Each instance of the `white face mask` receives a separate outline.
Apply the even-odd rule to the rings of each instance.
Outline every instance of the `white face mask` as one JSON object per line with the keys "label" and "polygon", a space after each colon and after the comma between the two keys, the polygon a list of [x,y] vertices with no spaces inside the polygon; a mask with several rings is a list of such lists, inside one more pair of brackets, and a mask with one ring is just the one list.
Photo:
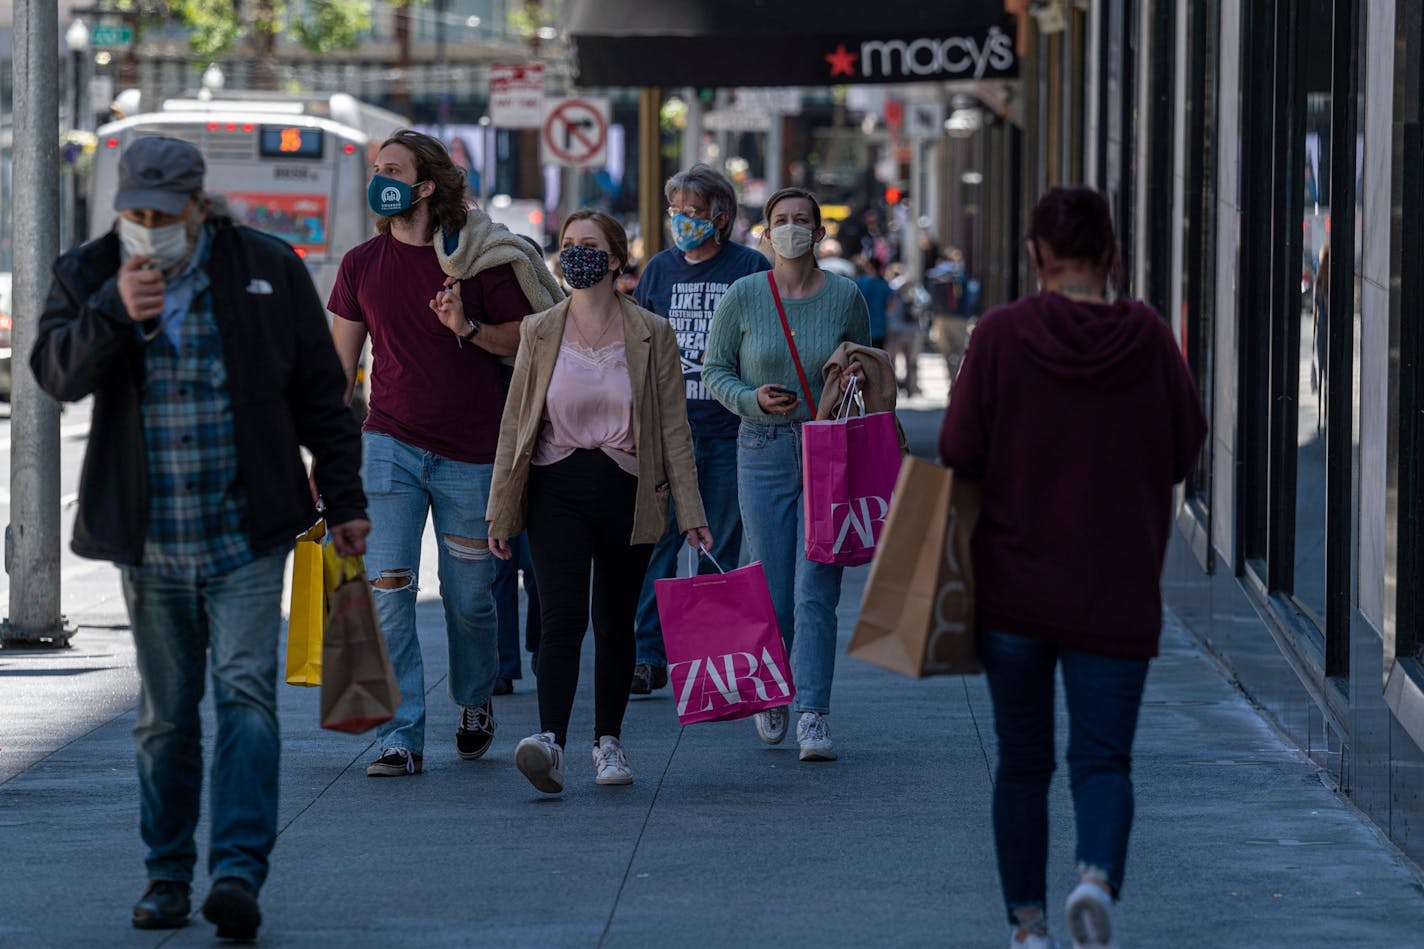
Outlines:
{"label": "white face mask", "polygon": [[812,250],[814,243],[812,230],[804,226],[788,223],[772,229],[770,235],[771,244],[778,255],[783,258],[792,259],[804,256]]}
{"label": "white face mask", "polygon": [[154,228],[150,228],[121,216],[118,220],[118,234],[126,256],[147,256],[155,269],[166,272],[184,261],[192,251],[192,243],[188,235],[186,222],[181,220],[172,224]]}

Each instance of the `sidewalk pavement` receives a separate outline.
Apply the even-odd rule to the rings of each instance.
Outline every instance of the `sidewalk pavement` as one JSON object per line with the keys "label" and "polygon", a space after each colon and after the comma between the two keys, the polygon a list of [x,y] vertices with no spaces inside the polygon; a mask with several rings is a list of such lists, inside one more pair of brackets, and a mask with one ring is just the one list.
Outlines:
{"label": "sidewalk pavement", "polygon": [[[436,595],[433,536],[427,534],[419,622],[431,702],[424,775],[403,779],[368,779],[373,739],[320,731],[316,690],[280,687],[283,752],[280,833],[263,902],[262,944],[272,946],[864,946],[1001,947],[1007,943],[988,818],[994,748],[990,702],[982,677],[909,681],[841,655],[831,723],[841,759],[831,764],[799,764],[793,740],[773,749],[759,744],[750,721],[679,728],[668,691],[630,705],[624,736],[637,777],[631,788],[593,785],[591,645],[587,649],[561,798],[537,794],[512,765],[514,743],[538,728],[532,677],[494,704],[500,730],[488,757],[466,764],[453,751],[456,710],[446,697],[443,621]],[[1318,768],[1270,729],[1180,627],[1169,620],[1148,684],[1136,745],[1137,816],[1119,922],[1122,947],[1395,946],[1420,945],[1424,908],[1417,872],[1344,800],[1324,785]],[[81,627],[72,649],[57,653],[0,652],[0,946],[208,946],[214,929],[199,917],[185,930],[143,933],[129,927],[130,908],[144,884],[132,737],[137,682],[117,582],[107,567],[65,590],[67,613]],[[1061,902],[1075,880],[1066,769],[1060,769],[1051,798],[1050,914],[1055,932],[1066,937]],[[938,410],[911,406],[903,418],[917,453],[932,454]],[[868,570],[847,570],[840,610],[841,652],[848,640]],[[199,869],[194,906],[207,891],[206,873]]]}

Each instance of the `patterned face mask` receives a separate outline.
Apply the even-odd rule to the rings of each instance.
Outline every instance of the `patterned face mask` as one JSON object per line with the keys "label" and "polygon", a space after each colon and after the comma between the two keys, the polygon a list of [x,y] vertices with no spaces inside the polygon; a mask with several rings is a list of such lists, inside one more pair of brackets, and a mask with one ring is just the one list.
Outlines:
{"label": "patterned face mask", "polygon": [[701,245],[716,232],[712,220],[695,218],[679,213],[672,218],[671,223],[672,236],[676,247],[685,252],[690,251]]}
{"label": "patterned face mask", "polygon": [[579,245],[572,245],[562,249],[560,253],[560,265],[566,280],[573,289],[586,289],[600,283],[608,273],[610,257],[609,252],[597,248]]}

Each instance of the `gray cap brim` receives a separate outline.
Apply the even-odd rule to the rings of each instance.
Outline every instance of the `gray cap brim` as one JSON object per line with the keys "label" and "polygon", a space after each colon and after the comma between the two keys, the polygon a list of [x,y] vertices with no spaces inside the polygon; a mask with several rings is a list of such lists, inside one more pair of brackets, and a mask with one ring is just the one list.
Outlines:
{"label": "gray cap brim", "polygon": [[182,213],[192,195],[167,190],[153,189],[139,189],[117,193],[114,202],[114,210],[119,211],[131,209],[149,209],[172,215],[177,215]]}

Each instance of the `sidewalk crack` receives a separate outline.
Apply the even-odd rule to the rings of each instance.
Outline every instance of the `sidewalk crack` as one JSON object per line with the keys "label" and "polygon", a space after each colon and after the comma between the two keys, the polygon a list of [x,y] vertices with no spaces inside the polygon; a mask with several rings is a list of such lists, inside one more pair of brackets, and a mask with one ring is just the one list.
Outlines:
{"label": "sidewalk crack", "polygon": [[961,677],[961,682],[964,692],[967,706],[989,779],[992,787],[994,777],[994,773],[983,731],[978,723],[973,704],[969,694],[968,677]]}
{"label": "sidewalk crack", "polygon": [[630,855],[603,929],[596,945],[602,947],[607,938],[636,859],[638,852],[672,764],[680,747],[681,740],[687,727],[682,725],[679,730],[676,741],[658,781]]}

